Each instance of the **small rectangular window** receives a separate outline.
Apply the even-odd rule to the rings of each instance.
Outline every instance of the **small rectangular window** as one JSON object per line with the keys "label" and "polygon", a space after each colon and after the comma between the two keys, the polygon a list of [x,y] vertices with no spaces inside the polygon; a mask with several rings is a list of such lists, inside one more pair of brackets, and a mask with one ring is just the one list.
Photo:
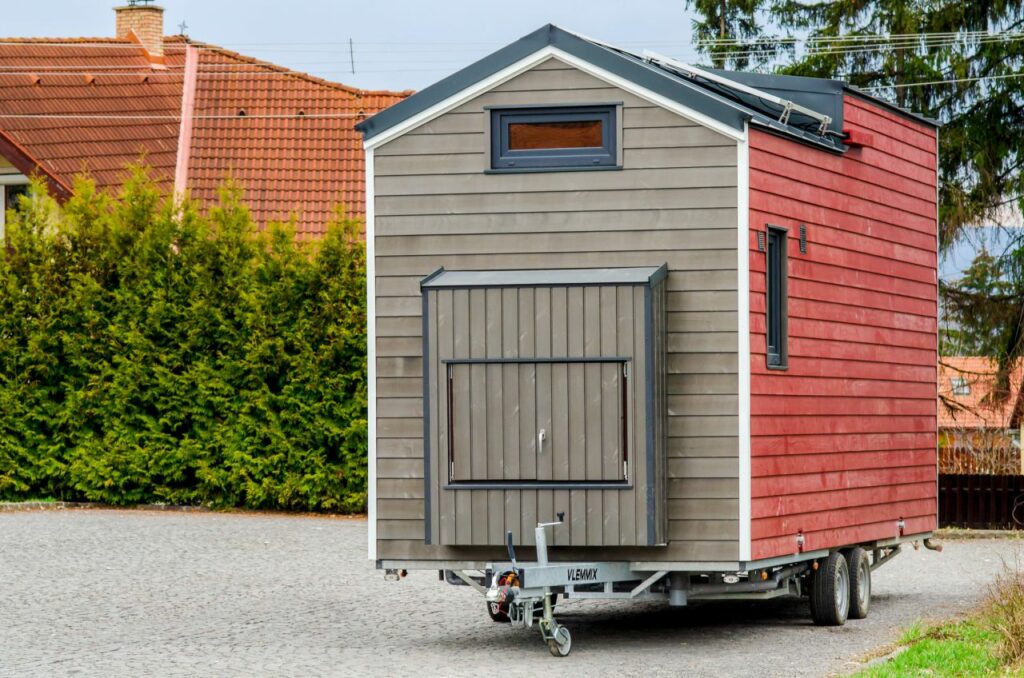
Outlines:
{"label": "small rectangular window", "polygon": [[787,366],[788,359],[787,344],[787,264],[786,244],[787,238],[785,229],[768,227],[766,265],[766,284],[767,320],[766,324],[767,344],[767,366],[772,367],[783,368]]}
{"label": "small rectangular window", "polygon": [[544,168],[551,169],[573,169],[599,167],[612,167],[617,166],[616,109],[614,105],[592,106],[501,109],[491,110],[492,169],[511,170]]}
{"label": "small rectangular window", "polygon": [[971,394],[971,388],[966,378],[951,378],[952,393],[953,395],[966,396]]}

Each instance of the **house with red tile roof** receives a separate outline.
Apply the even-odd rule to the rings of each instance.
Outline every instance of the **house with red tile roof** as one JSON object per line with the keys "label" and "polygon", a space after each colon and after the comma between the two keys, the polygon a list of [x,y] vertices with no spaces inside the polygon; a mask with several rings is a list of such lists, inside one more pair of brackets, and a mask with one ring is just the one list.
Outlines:
{"label": "house with red tile roof", "polygon": [[1022,389],[1024,382],[1024,366],[1018,366],[1009,373],[1006,383],[1000,384],[997,360],[985,357],[970,356],[966,357],[942,357],[939,362],[938,379],[938,417],[940,456],[940,473],[961,473],[1024,474],[1024,463],[1020,443],[1021,421],[1024,408]]}
{"label": "house with red tile roof", "polygon": [[0,204],[10,204],[32,175],[40,175],[59,198],[69,196],[75,175],[86,171],[102,189],[116,190],[127,176],[126,166],[141,161],[152,168],[161,185],[209,205],[228,176],[239,184],[258,224],[296,217],[298,237],[309,238],[322,234],[338,203],[357,216],[364,214],[364,154],[355,123],[407,97],[411,92],[367,91],[331,82],[181,36],[163,36],[163,8],[133,2],[117,9],[115,38],[0,38]]}

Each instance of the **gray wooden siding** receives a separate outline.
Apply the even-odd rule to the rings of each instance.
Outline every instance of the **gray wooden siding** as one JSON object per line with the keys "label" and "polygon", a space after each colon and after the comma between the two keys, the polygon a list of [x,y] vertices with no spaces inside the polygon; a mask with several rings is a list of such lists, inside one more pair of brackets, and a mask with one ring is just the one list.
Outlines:
{"label": "gray wooden siding", "polygon": [[[663,489],[669,509],[668,547],[620,547],[615,557],[642,560],[734,560],[738,558],[736,238],[736,142],[557,61],[552,59],[375,150],[378,440],[378,557],[388,559],[483,559],[503,557],[501,548],[425,545],[422,511],[423,477],[422,360],[420,279],[438,268],[469,269],[646,266],[667,262],[667,377],[661,386],[667,395],[667,476]],[[562,103],[623,103],[622,170],[528,174],[483,174],[487,162],[485,105]],[[505,522],[520,519],[518,542],[529,543],[536,520],[553,520],[557,504],[565,500],[577,516],[597,509],[604,496],[588,499],[584,491],[565,491],[565,498],[527,492],[505,499]],[[459,500],[458,515],[494,512],[499,493],[485,491]],[[609,557],[609,551],[575,547],[553,551],[560,558]],[[573,530],[588,529],[570,524],[555,531],[556,543],[573,543]],[[619,506],[620,520],[628,519],[629,506]]]}

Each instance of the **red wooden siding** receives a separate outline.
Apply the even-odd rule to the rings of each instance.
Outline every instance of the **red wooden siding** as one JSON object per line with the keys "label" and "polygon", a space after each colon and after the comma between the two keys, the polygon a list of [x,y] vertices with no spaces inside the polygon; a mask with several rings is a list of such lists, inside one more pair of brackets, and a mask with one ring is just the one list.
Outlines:
{"label": "red wooden siding", "polygon": [[[866,138],[870,146],[835,155],[756,130],[750,132],[751,493],[752,558],[757,559],[797,553],[797,533],[805,536],[805,551],[898,536],[897,520],[904,518],[906,535],[936,528],[936,150],[934,130],[850,95],[844,101],[845,126]],[[769,224],[788,228],[788,370],[767,370],[765,351],[765,253],[757,250],[757,234]],[[807,254],[799,253],[799,225],[807,225]]]}

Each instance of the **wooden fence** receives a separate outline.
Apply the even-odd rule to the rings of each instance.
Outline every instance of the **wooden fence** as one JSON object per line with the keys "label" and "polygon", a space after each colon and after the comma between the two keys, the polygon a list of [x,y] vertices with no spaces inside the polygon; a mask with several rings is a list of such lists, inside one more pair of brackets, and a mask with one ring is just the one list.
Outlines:
{"label": "wooden fence", "polygon": [[956,527],[978,529],[1024,529],[1024,475],[940,474],[939,479],[939,525],[946,527]]}

